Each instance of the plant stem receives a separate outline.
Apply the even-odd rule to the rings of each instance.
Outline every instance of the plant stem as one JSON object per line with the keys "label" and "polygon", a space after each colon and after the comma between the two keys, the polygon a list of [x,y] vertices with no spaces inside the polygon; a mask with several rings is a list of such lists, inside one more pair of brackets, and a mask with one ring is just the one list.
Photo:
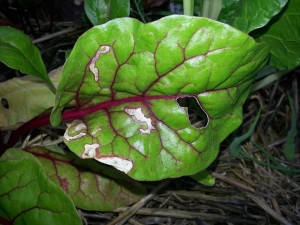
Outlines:
{"label": "plant stem", "polygon": [[285,70],[281,71],[278,71],[269,75],[262,79],[258,81],[253,84],[252,83],[251,89],[251,93],[252,93],[260,89],[264,88],[269,85],[273,82],[279,79],[283,76],[290,72],[290,70]]}
{"label": "plant stem", "polygon": [[[11,137],[10,137],[6,146],[0,146],[0,157],[7,148],[13,147],[13,146],[21,136],[33,129],[36,128],[50,125],[50,113],[45,113],[44,115],[40,115],[25,123],[12,133]],[[116,101],[111,101],[103,103],[98,104],[89,108],[83,109],[76,109],[76,108],[65,110],[62,114],[62,118],[63,122],[67,122],[72,121],[76,119],[81,119],[85,115],[114,106],[116,106],[124,103],[124,100],[114,100]],[[129,102],[144,101],[158,99],[177,99],[178,97],[176,94],[171,96],[152,96],[145,99],[145,97],[139,96],[129,98],[125,101]]]}
{"label": "plant stem", "polygon": [[208,17],[209,19],[209,10],[210,6],[209,8],[210,4],[210,0],[203,0],[202,15],[202,17]]}
{"label": "plant stem", "polygon": [[184,15],[193,16],[194,14],[194,0],[183,0],[183,5]]}
{"label": "plant stem", "polygon": [[137,9],[139,15],[143,23],[147,23],[147,21],[146,21],[144,16],[142,12],[141,11],[140,6],[141,2],[139,1],[138,3],[137,0],[134,0],[134,3]]}
{"label": "plant stem", "polygon": [[211,2],[209,10],[209,18],[215,20],[217,20],[220,12],[222,8],[222,0],[211,0]]}
{"label": "plant stem", "polygon": [[218,20],[217,19],[222,8],[222,0],[203,0],[202,15],[202,17],[206,17],[214,20]]}

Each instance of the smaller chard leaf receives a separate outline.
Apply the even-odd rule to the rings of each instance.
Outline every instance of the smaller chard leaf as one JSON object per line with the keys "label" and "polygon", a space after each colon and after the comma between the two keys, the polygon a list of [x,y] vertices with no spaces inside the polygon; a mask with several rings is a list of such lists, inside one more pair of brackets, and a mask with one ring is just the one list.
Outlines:
{"label": "smaller chard leaf", "polygon": [[[72,151],[82,158],[94,158],[100,162],[110,165],[138,180],[156,180],[194,174],[206,168],[217,156],[220,142],[239,126],[242,120],[242,105],[247,97],[252,82],[257,73],[267,60],[269,50],[266,44],[258,44],[249,36],[225,24],[205,18],[182,16],[171,16],[163,18],[152,23],[144,24],[132,18],[115,19],[103,25],[92,28],[79,38],[63,69],[62,79],[59,85],[56,97],[56,104],[51,115],[51,125],[59,125],[62,119],[75,119],[68,126],[64,136],[65,142]],[[194,98],[208,119],[207,126],[198,129],[190,124],[187,108],[180,107],[177,101],[180,98]],[[75,102],[76,107],[62,116],[62,110],[71,102]]]}
{"label": "smaller chard leaf", "polygon": [[[47,84],[40,79],[35,77],[29,76],[25,76],[21,77],[15,78],[0,83],[0,97],[1,101],[0,110],[0,127],[10,126],[26,122],[33,118],[37,116],[54,105],[55,98],[55,94],[47,87]],[[49,76],[54,85],[57,87],[61,77],[61,73],[62,67],[54,70],[49,73]]]}
{"label": "smaller chard leaf", "polygon": [[130,1],[128,0],[86,0],[84,4],[85,13],[91,22],[94,26],[106,23],[108,21],[116,18],[127,17],[129,16],[130,8]]}
{"label": "smaller chard leaf", "polygon": [[82,224],[79,216],[74,205],[71,200],[60,187],[53,183],[48,177],[44,171],[40,162],[34,156],[19,149],[9,149],[4,153],[0,159],[0,224],[28,224],[32,225],[49,224],[61,225],[70,224],[78,225]]}
{"label": "smaller chard leaf", "polygon": [[270,65],[275,67],[280,70],[292,69],[300,65],[300,9],[299,11],[300,4],[300,0],[290,0],[283,9],[280,14],[273,18],[266,26],[251,33],[251,36],[255,37],[257,42],[266,42],[270,45],[271,49]]}
{"label": "smaller chard leaf", "polygon": [[209,173],[205,170],[204,170],[202,171],[201,171],[195,174],[190,176],[193,179],[197,181],[197,182],[206,186],[214,186],[215,182],[215,178]]}
{"label": "smaller chard leaf", "polygon": [[55,88],[48,76],[47,72],[39,51],[37,47],[33,44],[29,37],[22,32],[18,30],[11,27],[0,26],[0,60],[9,67],[20,71],[25,74],[31,75],[42,79],[48,83],[53,90],[55,90]]}
{"label": "smaller chard leaf", "polygon": [[[235,4],[236,8],[230,17],[227,17],[229,21],[222,21],[246,33],[248,33],[254,30],[262,27],[266,25],[270,20],[272,18],[279,13],[288,1],[289,0],[263,0],[265,1],[257,0],[243,0]],[[228,11],[225,7],[224,11]],[[223,11],[221,15],[225,14]]]}
{"label": "smaller chard leaf", "polygon": [[102,211],[112,210],[118,207],[131,204],[140,199],[146,192],[145,188],[136,181],[130,178],[114,168],[101,164],[91,160],[85,160],[78,158],[75,154],[57,148],[55,153],[41,147],[32,147],[25,150],[36,156],[41,163],[49,178],[56,184],[62,187],[67,194],[71,197],[76,207],[87,210]]}

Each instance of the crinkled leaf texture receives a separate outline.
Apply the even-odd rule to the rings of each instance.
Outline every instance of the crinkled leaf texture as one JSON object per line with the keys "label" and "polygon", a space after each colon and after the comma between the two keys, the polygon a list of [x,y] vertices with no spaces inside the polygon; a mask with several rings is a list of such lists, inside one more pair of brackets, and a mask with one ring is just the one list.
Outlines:
{"label": "crinkled leaf texture", "polygon": [[49,179],[38,160],[31,154],[18,149],[8,149],[0,159],[0,224],[12,224],[16,225],[27,224],[33,225],[50,224],[60,225],[71,224],[77,225],[82,224],[74,205],[71,200],[60,187],[55,184]]}
{"label": "crinkled leaf texture", "polygon": [[25,150],[36,156],[42,164],[48,176],[53,182],[62,187],[67,194],[71,197],[76,207],[87,210],[102,211],[112,210],[118,207],[134,203],[142,197],[146,192],[145,188],[140,184],[114,168],[110,167],[106,165],[100,164],[93,160],[84,160],[71,153],[58,148],[55,149],[56,152],[40,147],[32,147]]}
{"label": "crinkled leaf texture", "polygon": [[286,5],[279,15],[273,18],[267,25],[267,26],[260,29],[254,31],[251,35],[255,37],[258,42],[267,42],[271,48],[270,65],[274,66],[280,70],[288,69],[292,69],[300,65],[300,9],[300,0],[290,0]]}
{"label": "crinkled leaf texture", "polygon": [[[7,81],[0,83],[0,100],[2,104],[0,106],[0,127],[15,125],[20,123],[24,123],[40,114],[54,105],[55,98],[55,94],[50,90],[47,84],[40,79],[28,75],[28,76],[19,77],[11,79]],[[62,67],[59,67],[48,74],[55,87],[57,87],[61,76]]]}
{"label": "crinkled leaf texture", "polygon": [[263,0],[265,1],[257,0],[244,0],[228,5],[228,7],[232,7],[232,5],[236,6],[233,14],[232,12],[230,17],[223,15],[225,13],[229,11],[225,7],[220,14],[220,18],[229,19],[226,21],[222,21],[246,33],[248,33],[254,30],[262,27],[266,25],[273,17],[279,13],[289,0]]}
{"label": "crinkled leaf texture", "polygon": [[[217,156],[220,142],[241,124],[242,118],[242,105],[248,94],[250,85],[257,72],[266,61],[269,50],[267,45],[257,43],[249,36],[227,25],[204,18],[181,16],[170,16],[145,25],[137,20],[129,18],[113,20],[103,25],[92,28],[80,37],[75,46],[63,69],[62,79],[57,91],[56,104],[51,116],[52,125],[57,125],[61,122],[63,109],[71,101],[75,100],[77,106],[62,117],[67,120],[73,114],[74,121],[69,124],[64,136],[65,142],[77,155],[83,158],[94,158],[100,162],[113,166],[137,180],[155,180],[194,174],[206,168]],[[190,124],[186,108],[180,107],[176,100],[185,97],[194,97],[208,117],[208,123],[205,128],[197,129]]]}

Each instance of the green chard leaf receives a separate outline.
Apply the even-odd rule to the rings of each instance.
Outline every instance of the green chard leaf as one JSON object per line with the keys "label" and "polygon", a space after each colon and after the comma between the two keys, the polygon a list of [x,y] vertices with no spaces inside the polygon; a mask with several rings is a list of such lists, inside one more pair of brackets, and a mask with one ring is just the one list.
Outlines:
{"label": "green chard leaf", "polygon": [[102,211],[112,210],[118,207],[131,204],[140,199],[146,192],[145,188],[136,181],[130,178],[116,169],[103,164],[100,164],[93,160],[84,160],[69,152],[59,149],[59,153],[52,152],[45,148],[39,147],[32,147],[25,150],[36,156],[41,163],[48,176],[53,182],[59,186],[61,186],[73,201],[76,207],[87,210]]}
{"label": "green chard leaf", "polygon": [[[65,144],[81,158],[93,158],[100,162],[113,166],[137,180],[155,180],[194,174],[206,168],[217,156],[220,143],[242,123],[242,105],[247,97],[252,82],[256,74],[266,61],[269,51],[267,44],[258,44],[249,36],[227,25],[205,18],[182,16],[170,16],[145,25],[137,20],[129,18],[113,20],[103,25],[92,28],[80,37],[64,67],[56,98],[56,104],[51,116],[51,125],[60,125],[62,118],[61,113],[68,103],[75,100],[77,106],[62,117],[66,119],[77,118],[69,124],[64,136]],[[181,107],[176,101],[180,98],[194,98],[208,117],[208,124],[199,130],[190,124],[187,108]]]}
{"label": "green chard leaf", "polygon": [[130,10],[130,1],[128,0],[85,0],[84,6],[86,15],[94,26],[106,23],[108,21],[116,18],[127,17],[129,16]]}
{"label": "green chard leaf", "polygon": [[300,0],[289,0],[289,1],[281,12],[276,16],[264,27],[260,29],[256,30],[249,35],[255,37],[256,41],[261,42],[267,42],[271,48],[270,65],[275,67],[280,70],[292,69],[300,65],[300,9]]}
{"label": "green chard leaf", "polygon": [[47,176],[43,169],[41,164],[34,156],[19,149],[8,149],[0,159],[0,223],[5,224],[22,225],[26,224],[35,225],[52,224],[59,225],[72,224],[77,225],[82,224],[74,205],[71,200],[60,187],[53,183]]}
{"label": "green chard leaf", "polygon": [[48,75],[44,64],[39,51],[37,47],[33,44],[29,37],[22,32],[12,27],[0,26],[0,60],[9,67],[20,71],[25,74],[31,75],[42,79],[48,83],[53,90],[56,90],[52,83]]}
{"label": "green chard leaf", "polygon": [[[225,22],[230,25],[246,33],[248,33],[254,30],[262,27],[266,25],[270,20],[272,18],[279,13],[289,0],[263,0],[265,1],[257,0],[242,0],[244,1],[233,2],[223,9],[221,13],[220,19],[224,18],[222,22]],[[227,8],[232,8],[232,5],[236,7],[234,13]],[[230,12],[230,17],[223,14]],[[225,18],[228,21],[224,21]]]}

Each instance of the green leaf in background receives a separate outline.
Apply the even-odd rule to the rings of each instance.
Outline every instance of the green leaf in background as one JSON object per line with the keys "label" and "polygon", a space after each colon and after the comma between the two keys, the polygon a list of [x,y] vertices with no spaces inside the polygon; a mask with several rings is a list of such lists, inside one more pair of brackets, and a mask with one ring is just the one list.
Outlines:
{"label": "green leaf in background", "polygon": [[231,144],[230,144],[228,148],[230,153],[233,157],[240,158],[241,158],[244,156],[241,145],[245,140],[249,139],[249,137],[253,134],[260,117],[261,111],[260,109],[253,123],[251,125],[249,129],[246,133],[241,136],[237,137],[235,137]]}
{"label": "green leaf in background", "polygon": [[72,50],[73,49],[68,49],[69,50],[66,50],[65,55],[65,59],[66,61],[69,56]]}
{"label": "green leaf in background", "polygon": [[[244,1],[234,2],[227,7],[231,8],[234,4],[235,7],[234,14],[231,10],[231,17],[227,16],[228,20],[224,22],[246,33],[248,33],[254,30],[262,27],[266,25],[270,20],[272,18],[279,13],[288,1],[288,0],[243,0]],[[224,18],[224,14],[230,12],[228,8],[224,8],[221,13],[221,19]]]}
{"label": "green leaf in background", "polygon": [[202,171],[201,171],[195,174],[190,176],[193,179],[197,181],[197,182],[206,186],[214,186],[215,182],[215,178],[209,173],[205,170],[204,170]]}
{"label": "green leaf in background", "polygon": [[84,160],[79,158],[75,155],[61,149],[55,149],[61,153],[52,152],[43,147],[32,147],[25,150],[36,156],[41,163],[49,178],[56,184],[62,187],[67,194],[71,197],[76,207],[87,210],[104,211],[112,210],[118,207],[131,204],[140,199],[146,192],[145,188],[140,184],[114,168],[106,165],[100,164],[93,160]]}
{"label": "green leaf in background", "polygon": [[41,164],[34,156],[19,149],[8,149],[0,159],[0,220],[1,224],[24,225],[47,225],[51,224],[60,225],[70,224],[74,225],[78,225],[82,224],[74,205],[71,200],[60,187],[53,183],[48,177],[44,171]]}
{"label": "green leaf in background", "polygon": [[223,7],[220,12],[218,17],[218,21],[225,23],[229,23],[228,22],[231,18],[235,16],[235,14],[234,16],[238,4],[240,0],[224,0],[222,1]]}
{"label": "green leaf in background", "polygon": [[284,147],[284,153],[285,157],[288,161],[293,162],[295,159],[297,137],[298,137],[297,120],[297,116],[293,101],[293,99],[289,96],[288,95],[289,99],[291,114],[291,126],[286,138],[286,141],[283,147]]}
{"label": "green leaf in background", "polygon": [[0,60],[9,67],[20,71],[25,74],[31,75],[42,79],[47,82],[53,90],[54,92],[55,88],[48,76],[47,72],[39,51],[37,47],[33,44],[29,37],[22,32],[12,27],[0,26]]}
{"label": "green leaf in background", "polygon": [[[22,76],[24,77],[14,78],[0,83],[0,99],[1,103],[0,108],[0,127],[4,127],[19,124],[26,122],[35,117],[49,108],[54,106],[55,94],[48,88],[46,83],[41,80],[41,79],[30,76]],[[55,87],[57,87],[61,76],[62,67],[54,70],[49,73],[49,76]]]}
{"label": "green leaf in background", "polygon": [[280,70],[288,69],[292,69],[300,65],[300,9],[300,0],[289,0],[288,4],[284,8],[281,12],[268,23],[267,26],[257,30],[250,34],[255,37],[258,42],[266,42],[270,45],[271,49],[270,65],[274,66]]}
{"label": "green leaf in background", "polygon": [[[77,106],[68,112],[78,119],[69,124],[64,136],[65,142],[72,151],[82,158],[94,158],[100,162],[113,166],[137,180],[155,180],[194,174],[206,168],[217,156],[220,143],[242,123],[242,105],[247,97],[252,81],[267,59],[269,51],[267,44],[258,44],[249,36],[227,25],[209,19],[174,15],[148,24],[144,24],[131,18],[113,20],[103,25],[92,28],[79,38],[63,69],[62,79],[58,88],[55,108],[52,112],[51,122],[54,126],[60,124],[62,118],[61,113],[68,103],[74,100]],[[208,117],[208,125],[200,129],[191,126],[186,108],[179,106],[177,99],[186,97],[194,98]]]}
{"label": "green leaf in background", "polygon": [[85,0],[84,7],[86,15],[94,26],[106,23],[108,21],[116,18],[127,17],[129,16],[130,10],[130,1],[128,0]]}
{"label": "green leaf in background", "polygon": [[[256,116],[256,117],[249,129],[246,133],[239,137],[236,137],[229,146],[229,151],[232,156],[236,158],[239,158],[248,159],[260,165],[266,166],[271,168],[276,169],[281,172],[290,176],[291,175],[295,173],[299,173],[300,171],[296,169],[290,168],[289,168],[285,165],[282,164],[276,159],[266,150],[258,145],[254,142],[252,142],[262,154],[263,153],[270,163],[266,163],[256,158],[251,156],[243,150],[241,146],[243,142],[247,140],[254,132],[256,126],[259,120],[261,111],[261,109]],[[292,143],[288,143],[289,153],[291,157],[293,153],[293,149],[289,149],[293,147]],[[295,140],[294,135],[297,135],[293,132],[292,131],[292,136],[293,140]],[[291,141],[291,139],[288,140]]]}

